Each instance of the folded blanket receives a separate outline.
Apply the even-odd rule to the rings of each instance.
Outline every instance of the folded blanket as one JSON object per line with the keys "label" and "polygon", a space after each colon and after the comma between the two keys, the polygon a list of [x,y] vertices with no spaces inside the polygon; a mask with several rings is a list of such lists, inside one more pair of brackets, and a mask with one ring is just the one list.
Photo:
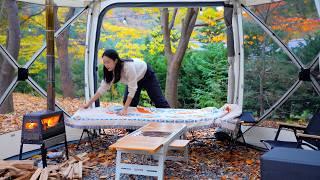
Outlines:
{"label": "folded blanket", "polygon": [[96,108],[79,110],[70,118],[66,120],[66,125],[76,128],[87,129],[119,128],[135,129],[145,125],[151,122],[170,123],[181,123],[186,124],[189,130],[198,128],[207,127],[216,127],[221,125],[221,120],[218,120],[230,112],[225,108],[221,108],[219,109],[212,107],[205,108],[201,109],[173,109],[161,108],[129,107],[127,116],[120,116],[116,114],[124,107],[120,106],[109,106],[105,108],[100,107]]}

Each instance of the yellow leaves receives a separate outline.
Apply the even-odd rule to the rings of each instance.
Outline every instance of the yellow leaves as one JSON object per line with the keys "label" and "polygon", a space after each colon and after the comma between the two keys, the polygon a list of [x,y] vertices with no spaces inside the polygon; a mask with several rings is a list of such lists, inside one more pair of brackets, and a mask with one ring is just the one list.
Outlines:
{"label": "yellow leaves", "polygon": [[31,73],[29,74],[36,74],[45,69],[46,69],[46,64],[38,61],[35,61],[33,65],[31,67],[29,72]]}
{"label": "yellow leaves", "polygon": [[125,58],[143,58],[142,50],[143,52],[146,48],[146,46],[142,44],[134,43],[132,39],[121,39],[116,45],[115,47],[120,55],[120,57]]}
{"label": "yellow leaves", "polygon": [[[108,22],[104,22],[102,26],[107,32],[109,36],[106,36],[109,38],[113,40],[115,39],[130,38],[136,38],[134,39],[140,38],[144,35],[146,35],[150,32],[146,30],[143,30],[135,28],[128,27],[126,26],[114,25]],[[103,34],[102,32],[101,36]]]}
{"label": "yellow leaves", "polygon": [[27,61],[32,57],[34,53],[38,51],[38,49],[40,49],[43,44],[43,43],[45,40],[45,35],[41,34],[42,35],[34,36],[27,36],[22,38],[21,40],[19,56],[20,57],[24,60]]}
{"label": "yellow leaves", "polygon": [[130,8],[130,10],[131,10],[137,14],[141,15],[148,14],[156,14],[160,13],[160,8]]}
{"label": "yellow leaves", "polygon": [[217,11],[213,8],[202,8],[202,12],[200,16],[199,15],[198,20],[202,21],[210,25],[211,26],[217,25],[216,24],[216,20],[222,17],[223,17],[223,11]]}
{"label": "yellow leaves", "polygon": [[226,35],[224,34],[219,34],[221,35],[214,36],[211,38],[211,42],[221,42],[226,40]]}
{"label": "yellow leaves", "polygon": [[253,41],[249,41],[247,42],[249,45],[253,45],[255,43]]}
{"label": "yellow leaves", "polygon": [[21,16],[22,21],[23,20],[29,19],[28,18],[29,16],[24,14]]}
{"label": "yellow leaves", "polygon": [[1,45],[5,45],[6,41],[6,36],[4,35],[0,35],[0,43]]}
{"label": "yellow leaves", "polygon": [[72,60],[73,59],[84,59],[85,55],[85,47],[84,45],[80,45],[76,40],[72,39],[70,39],[69,42],[68,50],[69,54],[72,54],[73,56]]}

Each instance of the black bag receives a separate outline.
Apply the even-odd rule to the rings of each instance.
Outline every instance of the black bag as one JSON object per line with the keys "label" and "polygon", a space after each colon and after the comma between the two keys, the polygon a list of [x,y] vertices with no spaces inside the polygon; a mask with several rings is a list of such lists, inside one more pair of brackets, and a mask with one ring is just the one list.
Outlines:
{"label": "black bag", "polygon": [[216,128],[215,131],[214,135],[216,139],[216,140],[221,141],[229,141],[231,140],[231,136],[225,131],[221,128]]}

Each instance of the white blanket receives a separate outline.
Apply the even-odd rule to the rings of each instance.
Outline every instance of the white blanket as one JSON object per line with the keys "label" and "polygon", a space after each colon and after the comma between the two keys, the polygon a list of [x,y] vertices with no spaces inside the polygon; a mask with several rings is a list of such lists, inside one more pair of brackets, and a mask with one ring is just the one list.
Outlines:
{"label": "white blanket", "polygon": [[211,107],[200,109],[176,109],[154,108],[144,108],[140,107],[138,108],[130,107],[127,116],[120,116],[116,113],[121,110],[123,106],[111,106],[104,108],[100,107],[91,109],[85,109],[79,110],[70,118],[66,120],[66,125],[76,128],[87,129],[119,128],[135,129],[145,125],[150,122],[173,123],[181,123],[186,124],[189,130],[206,127],[221,127],[233,131],[236,127],[238,121],[237,117],[241,114],[241,109],[239,113],[239,109],[237,105],[232,105],[228,104],[219,109]]}

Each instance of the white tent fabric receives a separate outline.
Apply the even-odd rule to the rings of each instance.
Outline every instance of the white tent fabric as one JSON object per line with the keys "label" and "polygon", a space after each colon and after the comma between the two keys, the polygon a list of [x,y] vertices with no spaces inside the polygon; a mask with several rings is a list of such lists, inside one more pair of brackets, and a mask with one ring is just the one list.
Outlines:
{"label": "white tent fabric", "polygon": [[[103,2],[107,1],[112,2],[115,0],[54,0],[54,2],[57,6],[74,7],[85,7],[89,4],[94,1],[99,2]],[[279,0],[241,0],[241,4],[242,3],[248,6],[262,4],[270,3],[278,1],[281,1]],[[45,0],[19,0],[18,1],[30,3],[39,4],[45,5]],[[211,1],[206,1],[209,2],[230,2],[230,0],[209,0]],[[164,0],[158,1],[160,0],[155,0],[154,2],[176,2],[178,1],[170,0]],[[182,0],[182,2],[195,2],[196,4],[196,1],[202,2],[206,2],[205,1],[199,0],[192,0],[184,1]],[[130,0],[126,2],[137,2],[133,0],[130,1]],[[234,0],[237,1],[239,0]],[[314,0],[316,1],[318,0]]]}
{"label": "white tent fabric", "polygon": [[[74,7],[85,7],[93,1],[98,1],[96,0],[54,0],[54,2],[57,6]],[[36,4],[40,4],[45,5],[45,0],[17,0],[20,1],[30,3]]]}

